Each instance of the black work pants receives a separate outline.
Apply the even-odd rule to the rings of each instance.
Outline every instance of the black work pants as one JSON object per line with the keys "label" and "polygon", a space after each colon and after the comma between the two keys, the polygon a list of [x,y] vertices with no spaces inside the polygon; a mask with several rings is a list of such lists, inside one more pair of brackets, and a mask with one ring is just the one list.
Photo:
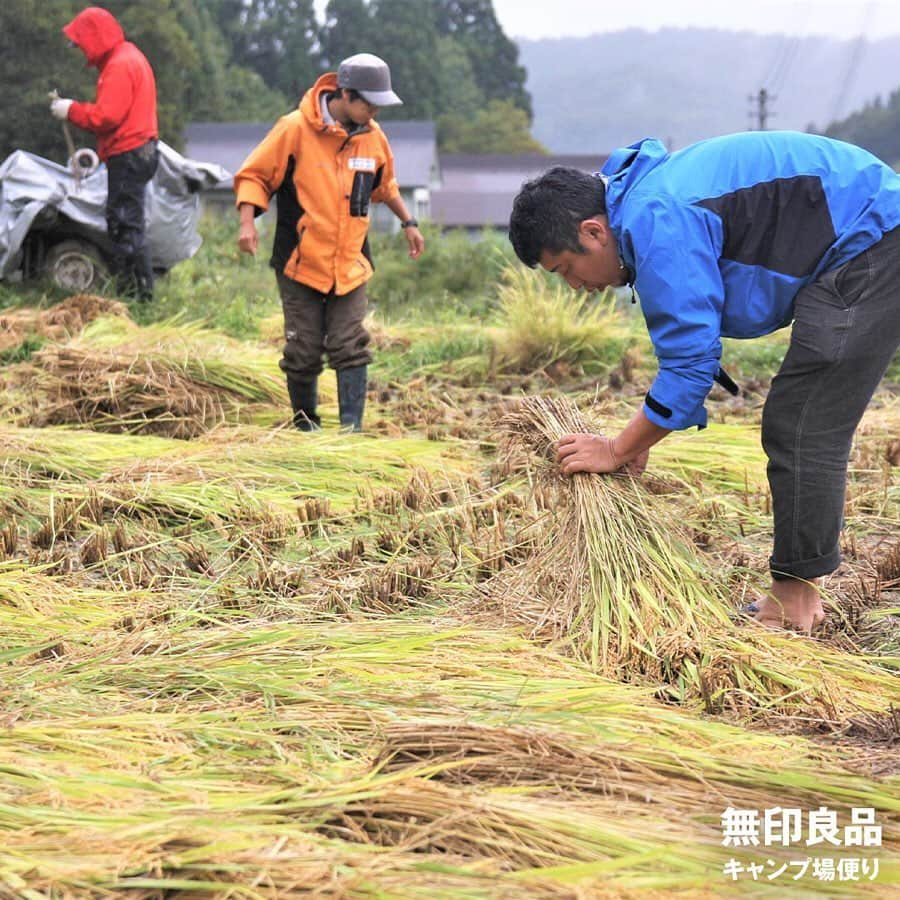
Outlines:
{"label": "black work pants", "polygon": [[147,183],[153,178],[158,165],[159,153],[156,140],[152,140],[142,146],[111,157],[107,160],[108,190],[106,212],[107,230],[112,246],[112,267],[118,291],[143,300],[153,299],[153,274],[149,244],[147,240],[145,217],[145,196]]}
{"label": "black work pants", "polygon": [[865,410],[900,343],[900,227],[887,234],[881,241],[834,271],[827,272],[797,294],[790,345],[767,398],[763,412],[762,437],[768,460],[768,473],[774,512],[774,546],[770,567],[773,577],[809,579],[830,573],[840,565],[839,535],[842,527],[848,464],[854,433]]}

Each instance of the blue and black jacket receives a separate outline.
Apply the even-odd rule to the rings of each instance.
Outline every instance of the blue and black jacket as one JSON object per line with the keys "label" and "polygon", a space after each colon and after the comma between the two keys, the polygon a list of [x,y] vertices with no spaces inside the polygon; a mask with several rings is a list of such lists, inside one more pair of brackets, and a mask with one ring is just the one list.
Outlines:
{"label": "blue and black jacket", "polygon": [[900,177],[873,155],[852,145],[812,135],[783,132],[752,132],[709,139],[670,154],[658,140],[648,139],[614,152],[603,168],[608,216],[623,261],[630,270],[659,363],[659,372],[647,396],[644,412],[651,421],[668,429],[706,425],[705,399],[719,369],[722,337],[749,338],[769,333],[791,323],[796,293],[823,273],[838,267],[869,248],[900,223]]}

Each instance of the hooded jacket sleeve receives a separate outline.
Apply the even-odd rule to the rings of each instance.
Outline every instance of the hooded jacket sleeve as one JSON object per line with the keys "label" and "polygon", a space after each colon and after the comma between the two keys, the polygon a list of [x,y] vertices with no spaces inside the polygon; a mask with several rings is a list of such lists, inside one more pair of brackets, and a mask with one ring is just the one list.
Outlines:
{"label": "hooded jacket sleeve", "polygon": [[278,121],[267,135],[246,159],[234,177],[234,188],[237,206],[246,203],[253,204],[260,212],[267,210],[271,197],[282,183],[291,158],[297,151],[297,129],[287,115]]}
{"label": "hooded jacket sleeve", "polygon": [[632,197],[637,211],[625,231],[635,262],[635,285],[659,365],[658,373],[645,399],[644,412],[651,421],[664,428],[678,430],[694,426],[704,427],[708,421],[704,403],[718,369],[721,355],[721,319],[724,302],[724,288],[718,264],[722,241],[721,222],[701,208],[662,197]]}
{"label": "hooded jacket sleeve", "polygon": [[98,81],[97,88],[96,103],[74,102],[70,108],[68,118],[77,127],[97,133],[108,133],[113,131],[125,121],[134,102],[134,87],[127,60],[112,59],[104,68]]}

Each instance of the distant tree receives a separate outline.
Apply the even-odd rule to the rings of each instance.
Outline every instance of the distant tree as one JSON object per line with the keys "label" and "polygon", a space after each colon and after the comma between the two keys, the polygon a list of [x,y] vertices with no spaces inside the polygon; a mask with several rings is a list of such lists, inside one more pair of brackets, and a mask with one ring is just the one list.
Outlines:
{"label": "distant tree", "polygon": [[516,106],[525,111],[530,123],[532,116],[531,98],[525,87],[527,72],[519,62],[519,51],[516,43],[506,36],[496,17],[492,0],[434,0],[440,34],[452,36],[467,53],[476,80],[487,99],[510,100]]}
{"label": "distant tree", "polygon": [[438,39],[436,62],[436,67],[439,74],[438,105],[439,115],[451,113],[462,116],[474,115],[486,101],[484,94],[475,78],[468,55],[455,39],[445,36]]}
{"label": "distant tree", "polygon": [[312,0],[205,0],[205,4],[214,12],[217,23],[230,48],[229,63],[256,71],[268,86],[293,99],[314,81],[320,70],[318,42],[318,28]]}
{"label": "distant tree", "polygon": [[527,114],[508,100],[491,100],[472,116],[449,113],[440,116],[437,121],[439,143],[443,151],[449,153],[494,153],[499,154],[522,153],[547,153],[546,148],[532,137]]}
{"label": "distant tree", "polygon": [[[57,88],[63,96],[88,96],[93,89],[94,79],[84,64],[84,59],[78,51],[67,48],[65,39],[60,30],[74,14],[75,4],[69,0],[52,0],[36,5],[30,0],[5,0],[0,9],[0,82],[3,86],[3,102],[0,106],[0,159],[17,149],[29,150],[62,163],[66,158],[66,146],[59,122],[50,116],[47,92]],[[87,144],[76,136],[76,143]]]}
{"label": "distant tree", "polygon": [[[320,38],[323,61],[333,70],[344,57],[367,50],[383,57],[391,67],[393,84],[405,105],[382,110],[382,119],[434,119],[437,123],[440,148],[474,152],[524,152],[544,149],[530,136],[531,102],[525,87],[526,70],[518,64],[518,50],[499,25],[490,0],[346,0],[330,0]],[[491,117],[498,116],[503,120],[494,124]]]}
{"label": "distant tree", "polygon": [[285,94],[267,85],[260,74],[250,69],[233,63],[230,58],[230,44],[225,38],[215,16],[215,4],[205,0],[174,0],[180,22],[196,51],[199,62],[199,77],[192,78],[186,86],[184,98],[189,121],[264,121],[282,114],[294,104]]}
{"label": "distant tree", "polygon": [[193,46],[198,58],[198,78],[192,79],[185,92],[185,100],[191,112],[191,120],[214,121],[226,105],[225,71],[227,66],[228,55],[222,34],[215,22],[208,6],[200,0],[176,0],[176,8],[180,22]]}
{"label": "distant tree", "polygon": [[[283,7],[278,18],[284,23],[282,53],[276,68],[275,79],[271,84],[295,101],[312,85],[323,69],[319,44],[319,31],[312,0],[292,0],[291,4],[296,10],[289,14]],[[287,14],[289,21],[284,21]]]}
{"label": "distant tree", "polygon": [[[227,80],[226,103],[220,115],[215,116],[207,121],[222,121],[265,122],[273,120],[291,111],[297,106],[298,98],[285,96],[267,86],[257,72],[239,66],[229,66],[226,71]],[[199,121],[199,116],[194,116],[192,120]]]}
{"label": "distant tree", "polygon": [[292,107],[321,71],[334,71],[345,57],[367,51],[383,57],[391,67],[393,85],[405,104],[383,109],[382,119],[434,119],[438,124],[439,144],[477,152],[507,152],[542,149],[529,135],[531,108],[516,45],[505,36],[495,16],[491,0],[329,0],[322,25],[315,27],[312,0],[173,0],[199,59],[199,78],[185,86],[185,102],[192,118],[212,120],[269,119]]}
{"label": "distant tree", "polygon": [[900,89],[891,93],[886,104],[881,96],[841,121],[831,123],[825,132],[828,136],[854,143],[868,150],[889,164],[896,166],[900,161]]}
{"label": "distant tree", "polygon": [[357,51],[370,50],[385,59],[390,65],[393,86],[404,102],[403,107],[387,107],[381,114],[381,118],[416,119],[433,119],[440,111],[441,76],[438,65],[439,37],[436,14],[436,4],[431,0],[373,0],[370,9],[376,27],[370,47],[359,47]]}
{"label": "distant tree", "polygon": [[246,58],[248,42],[253,41],[252,26],[247,26],[250,15],[248,11],[249,0],[196,0],[197,5],[204,8],[224,39],[226,46],[226,59],[230,62],[240,61]]}
{"label": "distant tree", "polygon": [[330,70],[335,70],[342,59],[359,52],[371,52],[385,59],[390,66],[393,86],[404,102],[402,107],[385,107],[380,117],[386,119],[433,119],[440,111],[443,78],[438,61],[440,38],[437,26],[437,8],[433,0],[373,0],[368,4],[360,0],[331,0],[326,8],[325,21],[321,34],[322,57]]}
{"label": "distant tree", "polygon": [[371,14],[371,10],[365,0],[329,0],[325,10],[325,21],[320,31],[319,40],[323,70],[335,71],[342,59],[359,52],[374,52],[375,40],[377,26]]}

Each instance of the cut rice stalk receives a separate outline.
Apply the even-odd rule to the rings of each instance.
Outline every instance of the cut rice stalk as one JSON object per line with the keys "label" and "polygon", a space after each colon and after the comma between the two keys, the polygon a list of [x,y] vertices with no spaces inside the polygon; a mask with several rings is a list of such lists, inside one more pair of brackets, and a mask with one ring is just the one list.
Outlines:
{"label": "cut rice stalk", "polygon": [[749,624],[739,624],[724,580],[681,533],[665,506],[632,476],[560,475],[555,460],[555,444],[564,434],[594,431],[574,405],[561,399],[531,398],[503,419],[505,453],[511,458],[525,450],[540,460],[533,480],[555,493],[555,515],[548,517],[540,551],[519,568],[500,573],[487,589],[487,596],[536,632],[563,643],[598,671],[617,679],[662,685],[661,694],[681,702],[701,702],[709,712],[735,711],[742,715],[787,714],[804,727],[842,728],[860,714],[886,714],[900,702],[900,682],[890,680],[865,657],[841,653],[787,633],[769,633]]}

